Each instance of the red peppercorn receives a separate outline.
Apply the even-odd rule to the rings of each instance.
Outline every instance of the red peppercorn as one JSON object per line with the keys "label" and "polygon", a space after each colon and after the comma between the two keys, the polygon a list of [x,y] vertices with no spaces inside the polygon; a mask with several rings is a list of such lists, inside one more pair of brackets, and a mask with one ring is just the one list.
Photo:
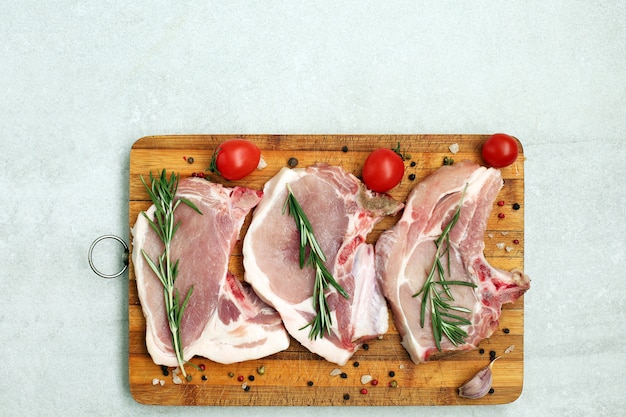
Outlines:
{"label": "red peppercorn", "polygon": [[368,390],[364,388],[362,389],[361,389],[360,393],[364,395],[368,393]]}
{"label": "red peppercorn", "polygon": [[378,385],[378,381],[377,379],[373,379],[371,382],[371,385],[375,386]]}
{"label": "red peppercorn", "polygon": [[497,205],[500,206],[504,206],[505,202],[502,200],[501,200],[497,202]]}
{"label": "red peppercorn", "polygon": [[243,375],[239,375],[237,379],[237,380],[241,382],[242,381],[244,380],[244,376]]}
{"label": "red peppercorn", "polygon": [[499,213],[498,216],[498,218],[502,219],[505,218],[505,214],[503,213]]}
{"label": "red peppercorn", "polygon": [[518,239],[514,239],[513,242],[515,244],[519,244],[519,240]]}
{"label": "red peppercorn", "polygon": [[203,372],[206,368],[207,367],[203,364],[200,364],[199,367]]}

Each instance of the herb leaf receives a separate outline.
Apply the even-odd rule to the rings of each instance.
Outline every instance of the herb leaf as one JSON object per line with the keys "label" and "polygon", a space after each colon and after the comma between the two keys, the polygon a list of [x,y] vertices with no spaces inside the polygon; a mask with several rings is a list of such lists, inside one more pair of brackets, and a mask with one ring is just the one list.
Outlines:
{"label": "herb leaf", "polygon": [[450,232],[459,220],[461,209],[468,184],[466,184],[457,208],[454,213],[452,218],[443,229],[441,235],[435,240],[436,250],[433,263],[428,276],[423,286],[413,297],[421,296],[420,325],[423,329],[425,323],[426,309],[430,303],[431,326],[437,349],[441,351],[441,342],[444,335],[456,346],[463,343],[467,334],[460,326],[472,324],[467,318],[452,313],[449,311],[471,314],[471,310],[460,306],[450,305],[454,300],[449,286],[455,285],[476,288],[475,284],[467,281],[457,280],[449,280],[445,279],[446,269],[441,259],[445,255],[448,274],[450,274]]}
{"label": "herb leaf", "polygon": [[184,367],[185,362],[183,358],[181,335],[180,330],[182,317],[193,291],[193,285],[187,292],[181,304],[179,291],[174,286],[178,273],[179,260],[174,261],[171,259],[170,246],[173,237],[181,223],[174,223],[174,213],[177,207],[182,203],[188,206],[201,215],[203,213],[189,200],[183,198],[173,201],[177,190],[179,177],[173,173],[168,177],[164,168],[159,177],[155,177],[150,172],[150,186],[145,182],[144,177],[140,176],[141,181],[146,189],[155,207],[154,220],[150,218],[144,210],[143,215],[164,245],[164,252],[158,256],[157,262],[153,261],[145,250],[141,250],[142,255],[163,286],[165,308],[172,339],[173,348],[180,368],[184,377],[187,377]]}
{"label": "herb leaf", "polygon": [[332,324],[332,319],[326,297],[326,290],[331,286],[347,299],[350,298],[348,294],[334,278],[324,264],[326,258],[314,235],[312,227],[309,220],[294,195],[289,184],[287,184],[288,194],[282,209],[283,215],[287,209],[294,219],[300,234],[299,251],[299,263],[301,270],[306,265],[313,267],[315,270],[315,279],[312,300],[313,307],[316,312],[315,318],[300,330],[310,326],[309,338],[314,340],[318,337],[323,338],[325,333],[329,335]]}

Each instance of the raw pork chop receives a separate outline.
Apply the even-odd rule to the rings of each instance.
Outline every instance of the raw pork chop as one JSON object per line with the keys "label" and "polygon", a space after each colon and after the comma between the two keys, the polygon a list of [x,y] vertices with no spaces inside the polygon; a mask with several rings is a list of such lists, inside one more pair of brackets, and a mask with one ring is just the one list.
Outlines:
{"label": "raw pork chop", "polygon": [[[183,203],[175,211],[175,222],[181,221],[180,227],[173,237],[171,246],[172,260],[180,259],[179,272],[175,287],[179,289],[182,299],[192,284],[194,289],[182,319],[181,328],[184,359],[188,360],[197,355],[225,364],[263,357],[285,349],[289,346],[289,338],[276,311],[261,301],[249,287],[245,286],[228,271],[229,258],[247,213],[261,200],[262,192],[241,187],[229,188],[197,178],[180,179],[177,196],[191,200],[201,211],[202,216]],[[133,261],[140,301],[146,320],[146,344],[154,363],[175,367],[177,363],[172,347],[172,340],[165,313],[162,284],[145,261],[140,250],[145,249],[154,261],[163,250],[163,245],[141,213],[133,229]],[[155,210],[153,205],[146,213],[152,218]]]}
{"label": "raw pork chop", "polygon": [[464,314],[471,321],[471,325],[460,326],[468,333],[464,344],[454,345],[444,336],[441,343],[442,352],[473,349],[482,339],[489,337],[497,327],[502,304],[516,301],[531,286],[528,277],[518,271],[508,272],[491,267],[484,257],[484,233],[493,202],[503,184],[499,169],[481,167],[471,162],[462,162],[449,166],[444,166],[418,184],[409,195],[402,218],[394,227],[384,232],[376,243],[376,259],[377,275],[382,284],[384,293],[389,302],[396,326],[402,338],[402,343],[415,363],[423,362],[438,353],[431,327],[430,306],[427,311],[423,329],[420,325],[421,297],[413,297],[424,285],[434,261],[436,246],[434,242],[442,233],[442,229],[448,224],[459,204],[464,188],[468,184],[459,218],[450,235],[450,259],[451,279],[448,275],[446,257],[442,258],[447,280],[463,280],[475,283],[477,288],[455,285],[450,286],[455,301],[450,304],[470,309],[472,314]]}
{"label": "raw pork chop", "polygon": [[[367,235],[383,216],[397,213],[403,205],[388,197],[371,192],[354,177],[339,167],[319,164],[305,169],[283,169],[265,185],[263,198],[255,211],[243,244],[245,278],[263,299],[278,310],[289,333],[305,347],[329,361],[343,366],[363,342],[385,333],[388,327],[388,313],[385,300],[375,277],[373,246],[364,242]],[[348,300],[332,289],[326,293],[333,323],[330,335],[325,333],[323,338],[310,339],[307,325],[315,316],[312,299],[315,276],[313,268],[306,266],[302,270],[299,265],[299,232],[292,217],[281,209],[287,197],[287,183],[312,224],[314,234],[327,258],[326,267],[350,296]]]}

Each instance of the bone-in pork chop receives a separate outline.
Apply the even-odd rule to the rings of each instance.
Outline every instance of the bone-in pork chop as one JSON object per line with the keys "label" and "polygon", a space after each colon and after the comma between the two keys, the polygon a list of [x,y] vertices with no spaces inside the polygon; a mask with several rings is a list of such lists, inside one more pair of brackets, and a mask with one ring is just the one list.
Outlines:
{"label": "bone-in pork chop", "polygon": [[502,305],[516,301],[530,286],[530,279],[519,271],[504,271],[490,266],[483,255],[484,245],[484,235],[493,203],[503,184],[500,171],[492,168],[481,167],[471,162],[462,162],[449,166],[444,166],[417,184],[408,197],[403,215],[396,225],[382,234],[376,244],[376,260],[377,274],[390,305],[395,324],[402,338],[402,343],[415,363],[423,362],[440,353],[436,344],[431,326],[430,305],[427,309],[423,329],[420,324],[422,296],[413,297],[423,286],[429,275],[434,262],[437,248],[435,242],[453,216],[461,200],[463,201],[458,221],[450,231],[450,272],[447,265],[447,257],[441,258],[446,280],[456,280],[474,283],[476,287],[457,285],[449,285],[454,301],[448,304],[469,309],[471,313],[452,313],[469,320],[470,324],[459,327],[467,332],[464,342],[454,345],[444,336],[441,342],[441,353],[472,349],[482,340],[490,336],[497,327]]}
{"label": "bone-in pork chop", "polygon": [[[184,359],[188,360],[197,355],[225,364],[263,357],[285,349],[289,346],[289,338],[276,311],[259,299],[249,286],[245,286],[228,271],[229,258],[247,214],[261,200],[262,192],[240,187],[229,188],[198,178],[180,179],[176,198],[183,197],[194,203],[203,214],[199,214],[184,204],[180,204],[175,213],[175,222],[182,222],[174,236],[171,245],[172,260],[180,259],[179,272],[175,286],[180,292],[182,300],[192,284],[194,289],[182,319],[181,328]],[[152,259],[157,259],[164,247],[141,213],[133,229],[133,253],[132,258],[137,282],[138,294],[146,321],[146,345],[154,363],[163,365],[177,366],[164,306],[163,287],[141,254],[141,249],[145,249]],[[155,209],[153,205],[146,213],[152,219]]]}
{"label": "bone-in pork chop", "polygon": [[[383,216],[397,213],[403,205],[388,197],[371,192],[355,177],[339,167],[319,164],[306,168],[290,169],[284,168],[265,184],[263,198],[255,211],[243,244],[245,280],[251,284],[259,296],[278,310],[289,333],[306,348],[331,362],[344,365],[363,342],[385,333],[388,327],[388,310],[375,275],[373,246],[365,242],[367,235]],[[300,235],[293,218],[287,213],[283,213],[283,206],[287,197],[287,183],[291,188],[294,195],[310,221],[316,238],[326,257],[326,267],[350,297],[346,299],[333,288],[326,293],[333,324],[330,333],[318,338],[310,338],[308,325],[315,316],[312,301],[315,273],[311,267],[300,268],[299,261]]]}

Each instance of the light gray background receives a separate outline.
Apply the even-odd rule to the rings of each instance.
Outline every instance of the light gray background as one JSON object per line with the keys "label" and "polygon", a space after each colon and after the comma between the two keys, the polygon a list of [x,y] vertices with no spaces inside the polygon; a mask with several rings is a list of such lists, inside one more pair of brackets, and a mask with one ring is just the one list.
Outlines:
{"label": "light gray background", "polygon": [[[0,4],[0,358],[0,402],[2,415],[196,415],[321,416],[440,415],[461,416],[618,416],[626,406],[625,252],[626,108],[626,3],[622,1],[363,1],[201,2],[112,0],[108,1],[7,1]],[[510,405],[488,407],[322,408],[174,408],[140,406],[130,397],[127,374],[127,285],[124,279],[109,281],[94,276],[86,261],[88,247],[96,237],[109,232],[128,238],[127,216],[129,149],[143,135],[183,133],[486,133],[508,131],[522,140],[526,157],[525,266],[534,283],[526,298],[525,383],[522,396]]]}

